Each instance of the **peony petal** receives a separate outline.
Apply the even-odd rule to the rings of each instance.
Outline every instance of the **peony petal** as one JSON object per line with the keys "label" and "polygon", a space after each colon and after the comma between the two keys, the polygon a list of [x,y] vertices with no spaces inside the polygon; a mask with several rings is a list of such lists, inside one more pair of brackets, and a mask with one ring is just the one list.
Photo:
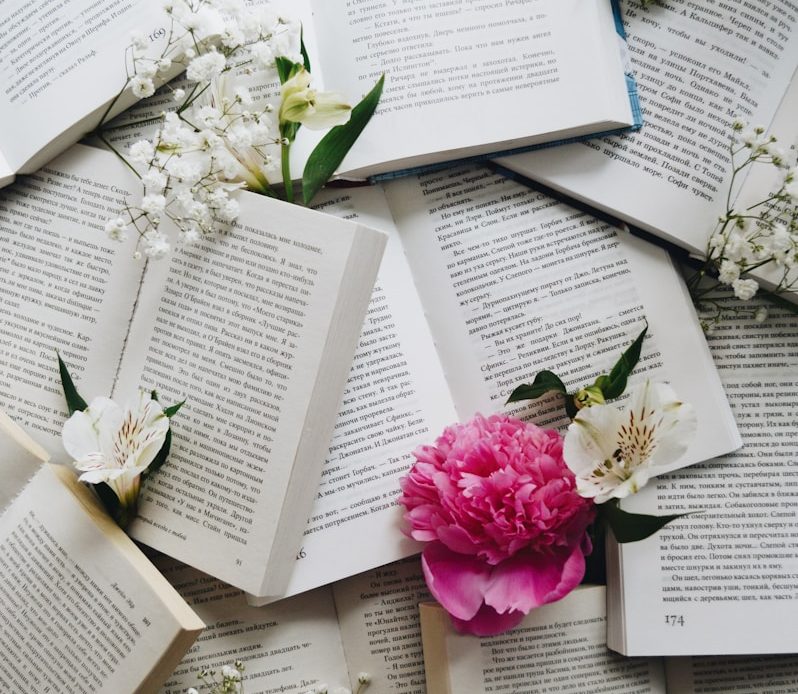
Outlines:
{"label": "peony petal", "polygon": [[462,620],[451,616],[452,623],[459,632],[480,636],[491,636],[503,633],[517,626],[526,615],[522,612],[514,611],[501,614],[491,607],[483,604],[475,616],[469,620]]}
{"label": "peony petal", "polygon": [[520,553],[506,560],[494,568],[490,585],[484,594],[486,604],[494,608],[499,612],[519,611],[525,614],[535,607],[561,599],[575,588],[583,580],[585,569],[585,561],[581,546],[578,543],[570,553],[564,552],[551,554],[535,553]]}
{"label": "peony petal", "polygon": [[491,567],[478,559],[453,552],[440,542],[431,542],[424,548],[422,556],[422,567],[428,587],[431,593],[452,616],[468,621],[476,615],[483,603],[483,596],[490,582]]}
{"label": "peony petal", "polygon": [[466,555],[475,555],[480,552],[481,548],[477,542],[462,528],[458,526],[441,526],[437,531],[437,538],[447,547],[455,553]]}

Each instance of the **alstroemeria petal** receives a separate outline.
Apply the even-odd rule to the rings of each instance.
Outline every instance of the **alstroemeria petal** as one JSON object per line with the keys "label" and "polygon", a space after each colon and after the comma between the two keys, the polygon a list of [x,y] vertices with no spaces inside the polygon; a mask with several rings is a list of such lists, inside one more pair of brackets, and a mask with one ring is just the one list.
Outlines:
{"label": "alstroemeria petal", "polygon": [[135,410],[130,409],[125,412],[125,416],[121,424],[114,434],[112,455],[121,467],[141,467],[145,469],[155,457],[163,444],[169,427],[169,421],[158,403],[150,399],[149,394],[142,392]]}
{"label": "alstroemeria petal", "polygon": [[483,603],[483,595],[490,582],[491,567],[482,560],[453,552],[440,542],[432,542],[427,544],[422,553],[422,568],[430,591],[437,601],[453,616],[465,620],[470,620],[475,616]]}
{"label": "alstroemeria petal", "polygon": [[685,452],[695,433],[697,423],[694,410],[690,405],[680,402],[671,388],[665,384],[646,381],[633,391],[629,408],[624,413],[609,405],[597,405],[580,410],[567,432],[563,452],[566,463],[577,476],[577,489],[582,496],[595,498],[596,503],[602,503],[611,498],[622,498],[639,490],[651,477],[671,467]]}
{"label": "alstroemeria petal", "polygon": [[99,397],[92,400],[86,411],[77,411],[68,419],[63,428],[62,437],[65,450],[75,460],[82,459],[91,454],[102,451],[101,433],[117,427],[122,417],[122,412],[118,405],[108,398]]}
{"label": "alstroemeria petal", "polygon": [[452,623],[458,631],[478,636],[491,636],[503,633],[517,626],[523,619],[525,614],[521,612],[509,612],[501,614],[488,605],[482,605],[476,615],[470,620],[462,620],[451,616]]}
{"label": "alstroemeria petal", "polygon": [[578,585],[584,576],[585,568],[585,560],[581,545],[577,545],[570,554],[564,552],[553,554],[522,552],[494,567],[491,584],[485,592],[485,603],[500,612],[517,611],[527,614],[532,608],[561,599]]}
{"label": "alstroemeria petal", "polygon": [[310,129],[324,129],[343,124],[350,119],[351,107],[342,95],[331,92],[316,92],[313,96],[312,106],[298,119],[302,124]]}
{"label": "alstroemeria petal", "polygon": [[616,434],[626,421],[624,414],[612,405],[596,405],[580,410],[573,422],[569,425],[563,445],[563,457],[567,466],[578,478],[590,474],[598,465],[611,456],[617,448],[616,441]]}
{"label": "alstroemeria petal", "polygon": [[656,426],[657,430],[656,445],[651,456],[651,465],[661,467],[667,466],[678,460],[685,452],[696,431],[697,421],[694,409],[691,405],[680,401],[671,387],[664,383],[647,383],[640,391],[637,401],[633,403],[632,408],[642,419],[644,415],[649,427]]}

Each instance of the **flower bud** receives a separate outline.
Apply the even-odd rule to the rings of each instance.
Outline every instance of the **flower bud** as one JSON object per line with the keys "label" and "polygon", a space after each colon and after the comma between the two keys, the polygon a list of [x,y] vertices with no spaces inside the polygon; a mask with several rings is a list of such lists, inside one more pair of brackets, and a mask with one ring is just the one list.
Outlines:
{"label": "flower bud", "polygon": [[574,402],[577,408],[580,409],[594,405],[604,404],[605,400],[601,390],[597,385],[593,385],[579,390],[574,396]]}

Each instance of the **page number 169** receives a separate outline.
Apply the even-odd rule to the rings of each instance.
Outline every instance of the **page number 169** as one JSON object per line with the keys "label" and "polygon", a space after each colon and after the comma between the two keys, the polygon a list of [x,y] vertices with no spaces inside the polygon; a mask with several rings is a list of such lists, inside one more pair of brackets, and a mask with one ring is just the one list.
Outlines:
{"label": "page number 169", "polygon": [[674,627],[675,626],[685,626],[685,620],[683,615],[669,614],[671,615],[665,615],[665,621],[666,625]]}

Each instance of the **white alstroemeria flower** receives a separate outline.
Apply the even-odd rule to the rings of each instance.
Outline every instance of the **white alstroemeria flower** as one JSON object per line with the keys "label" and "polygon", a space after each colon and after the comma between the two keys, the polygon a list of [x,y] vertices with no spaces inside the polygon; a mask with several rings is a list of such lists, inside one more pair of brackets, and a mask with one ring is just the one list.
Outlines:
{"label": "white alstroemeria flower", "polygon": [[602,503],[612,498],[622,498],[637,491],[645,485],[649,478],[662,472],[664,467],[679,459],[687,448],[695,433],[696,417],[692,406],[679,401],[669,385],[647,381],[632,392],[630,408],[624,412],[609,404],[596,405],[580,410],[568,429],[564,443],[563,456],[567,465],[576,476],[578,493],[587,498],[594,498],[596,503]]}
{"label": "white alstroemeria flower", "polygon": [[281,93],[282,97],[279,112],[279,123],[290,122],[300,123],[311,129],[322,129],[345,123],[349,120],[351,108],[338,93],[326,92],[319,92],[310,88],[311,74],[303,68],[282,85]]}
{"label": "white alstroemeria flower", "polygon": [[83,473],[79,480],[94,484],[104,482],[113,490],[123,507],[135,509],[140,485],[140,475],[147,469],[162,447],[169,428],[169,420],[159,403],[151,398],[149,393],[141,391],[137,401],[124,410],[111,399],[104,397],[94,398],[85,411],[76,411],[64,425],[62,436],[64,448],[73,459],[75,467]]}

